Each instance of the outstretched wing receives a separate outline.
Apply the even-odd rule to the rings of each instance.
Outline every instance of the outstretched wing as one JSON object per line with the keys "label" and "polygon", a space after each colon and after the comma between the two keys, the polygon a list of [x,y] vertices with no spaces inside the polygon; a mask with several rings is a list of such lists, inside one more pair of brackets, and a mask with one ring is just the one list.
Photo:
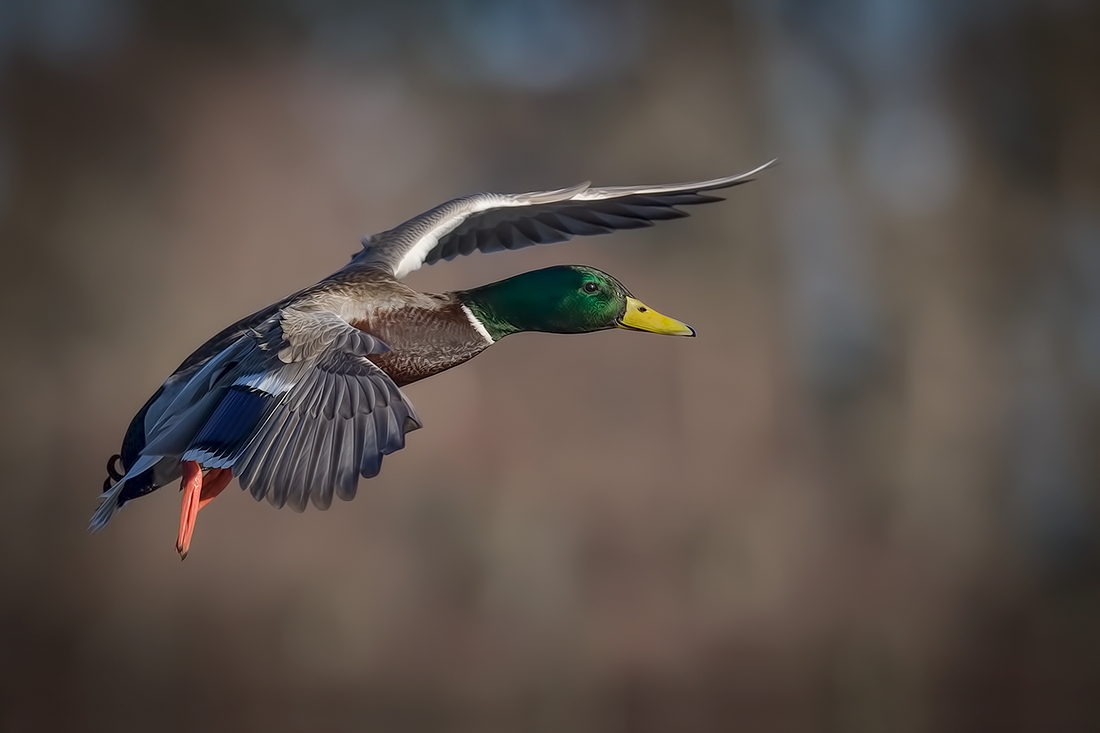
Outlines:
{"label": "outstretched wing", "polygon": [[706,192],[732,187],[752,180],[751,176],[774,164],[774,160],[753,170],[724,178],[680,184],[594,188],[587,183],[565,189],[519,194],[482,193],[451,200],[426,212],[391,230],[365,239],[362,251],[353,258],[353,263],[378,265],[387,268],[399,279],[422,266],[478,251],[491,252],[566,241],[575,236],[603,234],[618,230],[651,226],[654,221],[679,218],[688,214],[675,207],[723,200]]}
{"label": "outstretched wing", "polygon": [[93,518],[94,529],[107,523],[127,482],[163,461],[197,460],[204,468],[231,468],[243,488],[279,507],[288,504],[300,512],[310,503],[327,510],[334,494],[346,500],[354,497],[360,476],[370,478],[378,474],[383,456],[403,448],[406,433],[421,426],[413,407],[389,376],[366,357],[389,350],[380,340],[355,328],[335,314],[322,311],[305,312],[291,308],[283,310],[261,328],[241,336],[199,368],[182,387],[146,415],[147,443],[128,473],[103,496],[103,503]]}

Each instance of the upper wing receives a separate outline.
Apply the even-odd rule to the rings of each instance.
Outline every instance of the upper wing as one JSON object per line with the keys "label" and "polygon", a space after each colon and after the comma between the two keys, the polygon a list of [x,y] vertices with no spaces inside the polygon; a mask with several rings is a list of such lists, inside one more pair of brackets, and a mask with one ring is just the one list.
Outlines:
{"label": "upper wing", "polygon": [[365,239],[362,251],[353,258],[353,263],[378,265],[389,268],[399,279],[422,266],[477,251],[490,252],[565,241],[577,235],[604,234],[616,230],[651,226],[654,221],[688,216],[676,206],[718,201],[723,199],[702,192],[732,187],[749,181],[753,175],[774,164],[774,160],[755,169],[732,176],[706,181],[665,185],[594,188],[586,183],[569,188],[520,194],[482,193],[451,200],[426,212],[391,230]]}

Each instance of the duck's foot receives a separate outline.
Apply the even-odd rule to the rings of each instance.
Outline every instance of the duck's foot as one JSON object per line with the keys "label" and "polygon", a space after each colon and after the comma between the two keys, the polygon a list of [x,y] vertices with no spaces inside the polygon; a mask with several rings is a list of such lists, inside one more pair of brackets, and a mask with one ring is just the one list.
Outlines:
{"label": "duck's foot", "polygon": [[177,539],[176,548],[182,559],[186,558],[191,543],[198,512],[221,493],[233,477],[229,469],[212,469],[204,476],[200,464],[195,461],[182,461],[183,476],[180,487],[183,492],[179,531]]}
{"label": "duck's foot", "polygon": [[228,485],[232,479],[232,474],[230,469],[212,469],[204,476],[198,508],[200,510],[221,493]]}

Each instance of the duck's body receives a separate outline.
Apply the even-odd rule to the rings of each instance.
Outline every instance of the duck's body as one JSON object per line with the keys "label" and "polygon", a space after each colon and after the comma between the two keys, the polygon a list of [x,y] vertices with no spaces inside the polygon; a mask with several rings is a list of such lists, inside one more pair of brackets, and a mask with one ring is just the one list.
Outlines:
{"label": "duck's body", "polygon": [[684,185],[609,189],[575,188],[519,195],[482,194],[448,202],[395,229],[367,239],[349,265],[320,282],[259,311],[220,332],[186,359],[132,420],[120,452],[124,476],[110,463],[107,489],[91,525],[101,529],[119,506],[182,477],[184,494],[177,549],[186,556],[198,509],[217,496],[234,477],[257,498],[303,510],[309,502],[325,510],[334,496],[353,498],[359,478],[377,475],[383,456],[404,447],[406,433],[422,425],[400,387],[465,363],[508,334],[523,331],[578,333],[616,327],[679,335],[695,335],[693,330],[642,305],[614,278],[590,267],[564,266],[532,272],[472,290],[437,294],[419,293],[399,280],[420,265],[479,250],[487,252],[648,225],[654,220],[684,216],[675,206],[717,200],[699,192],[743,183],[754,171],[738,176]]}

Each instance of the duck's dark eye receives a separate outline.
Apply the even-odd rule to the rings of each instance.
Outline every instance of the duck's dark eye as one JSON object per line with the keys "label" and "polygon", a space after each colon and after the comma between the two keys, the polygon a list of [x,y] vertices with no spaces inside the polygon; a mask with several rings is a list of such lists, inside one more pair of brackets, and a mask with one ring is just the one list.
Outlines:
{"label": "duck's dark eye", "polygon": [[586,282],[583,287],[583,290],[587,293],[591,294],[595,294],[599,289],[599,285],[594,282]]}

